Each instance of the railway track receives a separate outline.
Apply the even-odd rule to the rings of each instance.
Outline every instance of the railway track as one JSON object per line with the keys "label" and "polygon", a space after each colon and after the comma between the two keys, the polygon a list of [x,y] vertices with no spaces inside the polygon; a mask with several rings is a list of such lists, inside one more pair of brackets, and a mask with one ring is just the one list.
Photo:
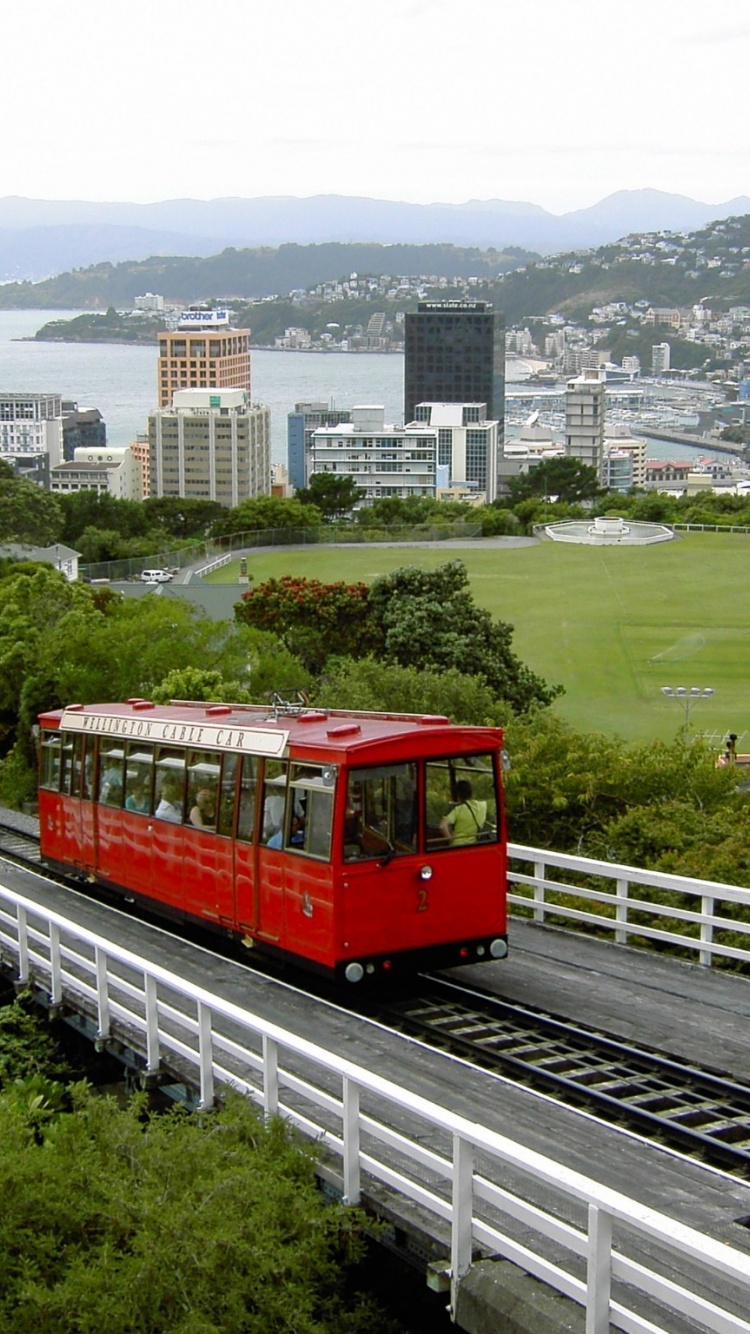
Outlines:
{"label": "railway track", "polygon": [[[419,993],[389,997],[356,1008],[390,1027],[518,1083],[537,1090],[690,1155],[714,1163],[738,1176],[750,1177],[750,1086],[733,1080],[724,1073],[690,1065],[650,1048],[634,1046],[594,1029],[502,999],[478,989],[466,987],[445,978],[421,976]],[[31,832],[0,821],[0,854],[38,870],[41,863],[37,837]]]}
{"label": "railway track", "polygon": [[736,1081],[724,1073],[690,1065],[651,1048],[635,1046],[590,1028],[437,977],[421,978],[428,985],[419,994],[385,1003],[378,1017],[399,1030],[516,1082],[545,1092],[554,1097],[686,1153],[717,1164],[739,1176],[750,1176],[750,1086]]}

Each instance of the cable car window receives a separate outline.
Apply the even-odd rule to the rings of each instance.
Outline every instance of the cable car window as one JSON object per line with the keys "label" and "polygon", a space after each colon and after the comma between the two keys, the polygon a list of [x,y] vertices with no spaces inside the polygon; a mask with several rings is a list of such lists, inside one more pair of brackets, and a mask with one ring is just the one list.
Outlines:
{"label": "cable car window", "polygon": [[83,771],[83,797],[89,801],[93,796],[93,778],[95,770],[96,754],[96,739],[94,735],[82,737],[83,743],[82,763]]}
{"label": "cable car window", "polygon": [[335,766],[294,763],[291,769],[289,820],[285,828],[283,846],[288,850],[330,860],[334,799],[337,772]]}
{"label": "cable car window", "polygon": [[187,810],[189,823],[195,827],[215,830],[217,825],[219,796],[219,783],[221,768],[221,755],[217,752],[193,750],[188,752],[187,767]]}
{"label": "cable car window", "polygon": [[100,803],[115,807],[121,807],[123,798],[123,786],[124,752],[123,748],[114,746],[110,743],[102,742],[100,746],[99,757],[99,786],[98,799]]}
{"label": "cable car window", "polygon": [[283,835],[288,777],[288,762],[268,759],[265,765],[261,842],[268,845],[280,847]]}
{"label": "cable car window", "polygon": [[128,811],[147,814],[152,812],[153,747],[140,742],[128,743],[126,750],[125,806]]}
{"label": "cable car window", "polygon": [[417,764],[412,762],[351,770],[349,775],[344,832],[344,861],[403,855],[416,852],[418,823],[417,794]]}
{"label": "cable car window", "polygon": [[60,791],[75,797],[80,797],[83,748],[83,734],[62,733],[61,773],[60,778]]}
{"label": "cable car window", "polygon": [[490,753],[454,757],[427,762],[425,767],[426,849],[430,851],[471,846],[479,843],[496,842],[498,838],[498,802],[494,763]]}
{"label": "cable car window", "polygon": [[154,814],[156,818],[175,823],[181,823],[183,818],[185,791],[185,752],[176,748],[158,747],[156,756],[154,800],[156,804]]}
{"label": "cable car window", "polygon": [[[257,779],[257,761],[254,756],[246,755],[241,758],[241,770],[237,832],[237,838],[251,843],[254,837]],[[234,766],[240,757],[227,755],[225,759],[225,780],[227,763],[231,760]],[[232,804],[234,799],[234,787],[232,787]],[[231,823],[229,828],[221,832],[231,832]]]}
{"label": "cable car window", "polygon": [[60,784],[60,779],[62,744],[62,737],[59,731],[43,731],[41,745],[41,766],[40,787],[58,792]]}

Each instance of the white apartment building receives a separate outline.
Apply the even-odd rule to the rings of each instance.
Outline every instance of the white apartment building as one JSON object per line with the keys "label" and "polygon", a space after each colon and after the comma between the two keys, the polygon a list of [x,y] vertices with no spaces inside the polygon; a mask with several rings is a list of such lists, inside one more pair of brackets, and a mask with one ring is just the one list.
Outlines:
{"label": "white apartment building", "polygon": [[270,440],[270,411],[268,407],[250,404],[245,389],[180,389],[174,393],[172,406],[160,409],[149,416],[150,495],[155,496],[177,496],[212,500],[232,508],[247,499],[271,493]]}
{"label": "white apartment building", "polygon": [[575,458],[583,464],[594,468],[601,478],[604,447],[605,401],[605,371],[600,368],[586,368],[575,378],[567,382],[565,398],[566,419],[565,426],[565,452],[567,456]]}
{"label": "white apartment building", "polygon": [[57,494],[67,494],[84,490],[91,490],[119,499],[138,501],[143,498],[142,469],[131,448],[127,446],[120,448],[105,447],[101,449],[79,447],[74,450],[74,457],[72,461],[60,463],[50,471],[50,490]]}
{"label": "white apartment building", "polygon": [[415,406],[415,422],[437,428],[438,438],[437,450],[438,486],[447,490],[458,488],[470,491],[488,503],[497,498],[498,455],[500,448],[500,421],[488,419],[486,403],[462,403],[422,402]]}
{"label": "white apartment building", "polygon": [[366,506],[386,496],[435,498],[437,489],[437,449],[438,431],[436,427],[415,423],[402,427],[385,424],[385,408],[380,405],[362,405],[352,408],[351,422],[316,429],[312,436],[310,476],[317,472],[329,472],[342,476],[350,476],[365,493],[361,505]]}
{"label": "white apartment building", "polygon": [[645,439],[639,439],[626,435],[617,437],[606,437],[604,444],[604,453],[601,476],[603,485],[615,490],[628,490],[631,486],[642,488],[646,485],[646,469],[647,443]]}
{"label": "white apartment building", "polygon": [[669,371],[671,358],[671,346],[667,341],[652,345],[652,374],[659,375]]}
{"label": "white apartment building", "polygon": [[55,467],[63,458],[63,432],[62,397],[58,394],[1,392],[0,397],[0,458],[26,458],[47,454],[50,467]]}

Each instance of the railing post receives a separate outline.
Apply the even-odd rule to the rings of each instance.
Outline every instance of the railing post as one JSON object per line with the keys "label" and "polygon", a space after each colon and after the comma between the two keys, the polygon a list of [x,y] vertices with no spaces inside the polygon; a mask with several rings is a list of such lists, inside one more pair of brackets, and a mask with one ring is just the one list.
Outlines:
{"label": "railing post", "polygon": [[474,1152],[472,1145],[457,1135],[453,1135],[453,1142],[451,1257],[451,1311],[455,1314],[457,1304],[458,1284],[470,1269],[472,1257],[472,1219]]}
{"label": "railing post", "polygon": [[[703,921],[700,930],[701,949],[699,953],[699,961],[701,965],[712,966],[713,952],[711,948],[713,941],[713,921]],[[702,916],[712,918],[714,914],[715,902],[713,897],[704,894],[701,899],[701,910]]]}
{"label": "railing post", "polygon": [[152,1075],[158,1072],[160,1061],[158,1026],[157,989],[155,980],[149,973],[144,973],[144,997],[146,1032],[147,1056],[147,1072]]}
{"label": "railing post", "polygon": [[277,1114],[278,1110],[278,1050],[277,1043],[266,1035],[262,1036],[263,1074],[263,1104],[265,1117],[269,1118]]}
{"label": "railing post", "polygon": [[96,945],[95,950],[95,963],[97,994],[98,1026],[97,1039],[103,1040],[109,1038],[110,1022],[107,963],[106,952]]}
{"label": "railing post", "polygon": [[612,1218],[597,1206],[590,1204],[588,1211],[587,1295],[585,1334],[609,1334],[610,1324]]}
{"label": "railing post", "polygon": [[57,923],[50,923],[49,930],[50,969],[51,976],[50,987],[50,1002],[53,1006],[61,1004],[62,998],[61,960],[60,945],[60,932]]}
{"label": "railing post", "polygon": [[26,984],[29,980],[28,924],[26,908],[19,904],[17,910],[18,956],[18,981]]}
{"label": "railing post", "polygon": [[543,922],[545,917],[545,895],[544,882],[546,867],[544,861],[534,861],[534,877],[535,881],[534,890],[534,905],[533,920],[539,922]]}
{"label": "railing post", "polygon": [[360,1103],[360,1093],[359,1086],[345,1075],[343,1079],[342,1125],[343,1135],[343,1185],[344,1203],[352,1207],[360,1203],[360,1121],[359,1117]]}
{"label": "railing post", "polygon": [[615,942],[619,944],[626,944],[628,937],[628,917],[629,905],[627,901],[629,892],[629,881],[625,879],[618,879],[616,883],[616,892],[619,900],[624,899],[625,903],[618,901],[616,908],[616,917],[617,927],[615,933]]}
{"label": "railing post", "polygon": [[212,1013],[209,1006],[199,1000],[198,1005],[198,1027],[200,1078],[200,1100],[199,1107],[204,1110],[212,1108],[214,1104],[213,1054],[212,1031]]}

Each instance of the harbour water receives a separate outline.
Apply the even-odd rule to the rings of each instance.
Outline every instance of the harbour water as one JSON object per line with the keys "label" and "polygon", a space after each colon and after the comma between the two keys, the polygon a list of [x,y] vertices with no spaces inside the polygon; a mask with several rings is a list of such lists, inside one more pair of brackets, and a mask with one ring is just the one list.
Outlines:
{"label": "harbour water", "polygon": [[[155,347],[136,345],[33,342],[34,332],[51,319],[73,318],[79,311],[36,311],[0,311],[0,391],[57,393],[78,403],[81,409],[98,408],[106,422],[108,443],[116,447],[125,445],[147,430],[147,417],[157,404],[157,355]],[[271,411],[272,457],[275,462],[286,461],[287,415],[298,401],[319,401],[344,409],[359,404],[384,404],[387,422],[403,421],[403,357],[399,355],[252,351],[252,396],[254,401],[268,405]]]}
{"label": "harbour water", "polygon": [[[34,342],[34,333],[48,320],[71,318],[81,311],[0,311],[0,392],[55,392],[84,408],[98,408],[107,424],[107,439],[112,446],[123,446],[147,431],[147,419],[157,402],[157,355],[155,346],[135,345]],[[270,406],[273,462],[286,461],[287,415],[298,401],[319,401],[345,410],[360,404],[383,404],[386,422],[403,422],[403,358],[401,354],[275,352],[267,350],[252,351],[252,400]],[[646,451],[650,458],[678,458],[710,453],[710,445],[700,450],[651,440]]]}

